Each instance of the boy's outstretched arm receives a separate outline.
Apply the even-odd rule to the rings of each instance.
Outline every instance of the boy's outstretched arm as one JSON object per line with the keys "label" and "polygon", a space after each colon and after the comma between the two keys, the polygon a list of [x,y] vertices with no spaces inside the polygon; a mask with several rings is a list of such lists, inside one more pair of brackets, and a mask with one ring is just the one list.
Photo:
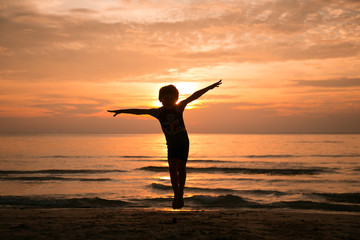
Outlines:
{"label": "boy's outstretched arm", "polygon": [[124,113],[129,114],[141,115],[145,114],[149,114],[149,110],[147,109],[122,109],[118,110],[108,110],[106,111],[114,113],[114,117],[118,114]]}
{"label": "boy's outstretched arm", "polygon": [[183,102],[187,104],[197,99],[207,92],[208,91],[214,89],[215,87],[219,87],[222,83],[222,80],[219,80],[219,81],[209,86],[197,91],[190,96],[186,99]]}

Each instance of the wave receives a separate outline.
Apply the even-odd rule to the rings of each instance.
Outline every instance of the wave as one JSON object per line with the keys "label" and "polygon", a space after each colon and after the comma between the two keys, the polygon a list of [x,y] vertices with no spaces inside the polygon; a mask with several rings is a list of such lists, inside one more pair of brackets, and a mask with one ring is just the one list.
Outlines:
{"label": "wave", "polygon": [[121,207],[126,206],[127,202],[119,200],[109,200],[96,197],[94,198],[59,198],[43,197],[21,196],[0,196],[0,205],[16,206],[35,207],[58,208],[91,208],[114,207]]}
{"label": "wave", "polygon": [[[238,163],[238,161],[219,160],[214,160],[200,159],[190,159],[192,160],[188,160],[192,163]],[[168,160],[166,159],[144,159],[138,158],[140,159],[132,159],[129,161],[140,162],[168,162]]]}
{"label": "wave", "polygon": [[337,158],[341,158],[345,157],[347,158],[356,157],[360,157],[360,154],[321,154],[303,155],[295,155],[286,154],[282,155],[249,155],[241,156],[239,157],[246,158],[291,158],[310,157],[320,157]]}
{"label": "wave", "polygon": [[[265,195],[277,195],[275,196],[287,195],[287,193],[278,191],[270,190],[238,190],[219,188],[209,188],[189,187],[185,187],[186,191],[200,192],[217,193],[239,193],[246,194]],[[171,186],[157,183],[152,183],[150,186],[154,189],[159,190],[169,191],[173,190]]]}
{"label": "wave", "polygon": [[305,155],[301,155],[283,154],[279,154],[271,155],[273,154],[269,154],[267,155],[250,155],[232,156],[228,156],[226,157],[235,158],[258,158],[262,159],[267,158],[299,158],[318,157],[339,158],[345,157],[349,158],[354,157],[360,157],[360,154],[319,154]]}
{"label": "wave", "polygon": [[210,196],[196,195],[185,199],[189,201],[196,205],[199,205],[209,207],[232,208],[280,208],[301,209],[312,210],[335,211],[360,212],[360,205],[337,204],[324,202],[304,201],[284,201],[266,204],[262,204],[246,200],[239,196],[229,194],[224,196]]}
{"label": "wave", "polygon": [[321,157],[336,158],[341,158],[345,157],[347,158],[356,157],[360,157],[360,154],[337,154],[333,155],[329,154],[331,155],[327,154],[317,154],[313,155],[307,155],[310,157]]}
{"label": "wave", "polygon": [[[358,205],[338,204],[323,202],[305,201],[282,201],[284,202],[279,202],[267,205],[269,206],[267,207],[276,208],[286,208],[295,209],[312,210],[333,211],[337,211],[356,212],[360,212],[360,206]],[[266,205],[263,206],[266,207]]]}
{"label": "wave", "polygon": [[[283,201],[263,204],[248,200],[240,196],[232,194],[228,194],[226,195],[211,196],[205,195],[195,195],[185,198],[186,206],[193,209],[216,208],[253,208],[257,209],[262,208],[268,208],[272,209],[277,208],[302,209],[312,210],[335,211],[360,212],[360,205],[310,201]],[[151,207],[164,205],[167,206],[171,203],[171,197],[165,198],[133,199],[130,201],[114,200],[110,200],[97,197],[93,198],[60,198],[41,196],[0,196],[0,205],[10,207],[30,207],[53,208],[95,208],[118,207]]]}
{"label": "wave", "polygon": [[186,199],[193,203],[198,204],[204,205],[210,207],[248,207],[251,205],[255,206],[256,204],[246,200],[239,196],[229,194],[227,195],[218,196],[212,197],[214,196],[199,195],[195,195]]}
{"label": "wave", "polygon": [[328,140],[324,141],[297,141],[297,143],[345,143],[342,141],[333,141]]}
{"label": "wave", "polygon": [[97,156],[85,155],[51,155],[47,156],[39,156],[39,158],[56,158],[54,159],[62,158],[66,159],[68,158],[72,159],[70,158],[101,158],[101,156]]}
{"label": "wave", "polygon": [[[135,156],[129,155],[125,155],[113,156],[115,155],[107,156],[96,156],[76,155],[53,155],[51,156],[40,156],[40,158],[59,158],[68,159],[75,158],[73,159],[84,158],[115,158],[126,159],[131,161],[148,162],[162,162],[166,161],[167,163],[167,158],[165,157],[145,156],[139,155]],[[198,162],[207,163],[205,162],[214,163],[233,163],[237,161],[216,160],[199,159],[195,159],[190,161],[195,163]]]}
{"label": "wave", "polygon": [[5,175],[18,174],[16,175],[25,174],[96,174],[100,173],[127,172],[124,170],[118,170],[114,169],[110,170],[104,169],[48,169],[46,170],[0,170],[0,175]]}
{"label": "wave", "polygon": [[55,177],[50,176],[42,177],[31,177],[25,176],[27,177],[0,177],[0,181],[112,181],[112,179],[108,178],[73,178]]}
{"label": "wave", "polygon": [[[257,174],[280,175],[314,175],[330,171],[326,168],[298,168],[300,169],[292,168],[286,168],[282,169],[282,168],[277,169],[275,168],[271,169],[253,168],[238,168],[216,167],[209,167],[203,168],[187,167],[187,172],[204,173],[219,173],[217,172],[226,173],[236,173],[253,174]],[[155,172],[167,172],[169,167],[157,166],[148,166],[146,167],[138,168],[138,170],[141,170]]]}
{"label": "wave", "polygon": [[235,181],[243,181],[256,182],[277,183],[295,184],[299,183],[324,183],[329,184],[336,183],[357,184],[360,182],[360,181],[356,180],[342,179],[291,179],[288,178],[284,179],[280,178],[272,179],[253,177],[249,176],[249,177],[240,178],[234,177],[218,178],[220,177],[210,179],[210,180],[221,181],[230,181],[228,180]]}
{"label": "wave", "polygon": [[296,155],[291,155],[285,154],[283,155],[248,155],[242,156],[240,157],[247,158],[289,158],[300,157]]}
{"label": "wave", "polygon": [[[188,191],[193,191],[208,192],[212,192],[216,193],[220,192],[222,193],[226,192],[230,192],[232,193],[237,191],[235,190],[230,189],[216,188],[208,188],[190,187],[186,187],[184,188]],[[154,189],[159,190],[164,190],[168,191],[172,190],[172,188],[171,186],[157,183],[153,183],[149,185]]]}
{"label": "wave", "polygon": [[[355,154],[318,154],[304,155],[282,154],[275,154],[253,155],[241,155],[225,156],[221,156],[221,158],[245,158],[256,159],[289,158],[310,158],[308,157],[321,158],[325,157],[328,158],[355,158],[360,157],[360,154],[353,153]],[[97,158],[115,158],[144,161],[158,159],[162,161],[167,161],[167,158],[164,156],[158,156],[136,155],[101,155],[97,156],[91,155],[50,155],[46,156],[33,156],[36,157],[50,159],[64,159]],[[210,160],[202,159],[198,160],[189,160],[195,162],[199,161],[200,162],[234,162],[232,161]],[[204,158],[208,158],[210,156],[204,156]]]}
{"label": "wave", "polygon": [[190,159],[192,160],[188,160],[192,163],[237,163],[237,161],[233,161],[219,160],[196,160]]}
{"label": "wave", "polygon": [[134,156],[129,155],[125,155],[123,156],[110,156],[108,157],[123,158],[157,158],[153,156],[144,156],[140,155]]}
{"label": "wave", "polygon": [[312,193],[312,195],[314,195],[322,197],[329,201],[347,203],[360,203],[360,193]]}
{"label": "wave", "polygon": [[[315,179],[317,180],[311,179],[307,180],[301,179],[270,179],[272,180],[265,179],[254,179],[256,182],[256,180],[269,182],[274,183],[278,182],[297,183],[328,183],[326,184],[333,183],[358,183],[360,182],[356,180],[340,179]],[[248,179],[251,180],[253,179]],[[237,178],[236,180],[238,180]],[[240,180],[242,180],[241,178]]]}
{"label": "wave", "polygon": [[118,156],[114,155],[107,156],[101,155],[97,156],[91,155],[47,155],[45,156],[37,156],[35,157],[44,158],[56,158],[54,159],[60,158],[69,159],[76,158],[74,159],[81,158],[135,158],[140,159],[153,158],[157,158],[153,156],[148,156],[138,155],[134,156],[128,155],[122,155]]}

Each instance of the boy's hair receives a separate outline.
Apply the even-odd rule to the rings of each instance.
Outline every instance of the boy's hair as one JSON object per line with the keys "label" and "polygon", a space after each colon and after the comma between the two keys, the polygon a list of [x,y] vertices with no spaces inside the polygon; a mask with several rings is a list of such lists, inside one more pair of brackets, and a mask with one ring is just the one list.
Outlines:
{"label": "boy's hair", "polygon": [[161,88],[159,92],[159,96],[158,98],[161,102],[161,100],[164,96],[169,94],[172,95],[176,96],[176,99],[178,99],[179,95],[179,91],[177,89],[174,85],[167,85],[169,86],[165,86]]}

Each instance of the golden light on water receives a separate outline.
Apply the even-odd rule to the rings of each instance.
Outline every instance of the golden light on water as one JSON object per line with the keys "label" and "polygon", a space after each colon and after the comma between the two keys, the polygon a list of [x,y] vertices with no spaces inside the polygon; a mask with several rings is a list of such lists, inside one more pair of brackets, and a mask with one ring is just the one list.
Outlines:
{"label": "golden light on water", "polygon": [[[184,208],[180,209],[164,208],[160,209],[159,210],[159,211],[168,212],[196,212],[200,210],[194,209],[188,209]],[[205,210],[208,211],[212,211],[210,210]],[[203,209],[202,211],[204,211]]]}
{"label": "golden light on water", "polygon": [[170,180],[170,176],[162,176],[158,177],[154,177],[157,179],[162,180]]}

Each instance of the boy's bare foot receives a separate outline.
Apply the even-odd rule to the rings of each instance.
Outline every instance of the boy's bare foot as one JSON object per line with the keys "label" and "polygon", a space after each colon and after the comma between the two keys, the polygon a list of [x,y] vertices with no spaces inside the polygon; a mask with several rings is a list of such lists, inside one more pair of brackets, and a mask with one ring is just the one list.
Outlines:
{"label": "boy's bare foot", "polygon": [[177,195],[177,208],[180,209],[184,207],[184,204],[183,193],[184,192],[180,191],[179,192]]}
{"label": "boy's bare foot", "polygon": [[178,201],[178,208],[180,209],[184,207],[184,200],[182,195],[180,195]]}

